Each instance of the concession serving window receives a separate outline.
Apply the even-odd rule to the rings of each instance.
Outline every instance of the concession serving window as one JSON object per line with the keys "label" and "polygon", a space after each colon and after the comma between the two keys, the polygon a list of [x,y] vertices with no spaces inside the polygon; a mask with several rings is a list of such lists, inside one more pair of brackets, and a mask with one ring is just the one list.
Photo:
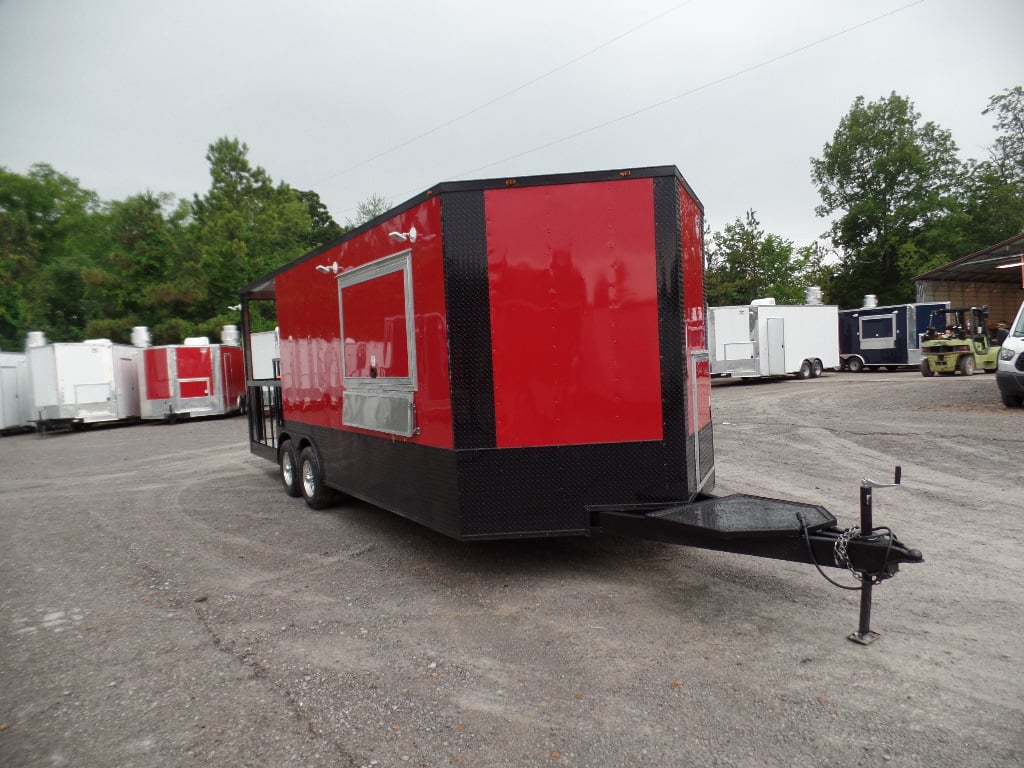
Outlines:
{"label": "concession serving window", "polygon": [[344,381],[342,420],[344,425],[404,436],[415,435],[414,395],[417,385],[411,250],[407,249],[342,273],[338,278]]}
{"label": "concession serving window", "polygon": [[861,349],[894,349],[896,335],[894,315],[882,315],[880,316],[866,316],[861,318]]}

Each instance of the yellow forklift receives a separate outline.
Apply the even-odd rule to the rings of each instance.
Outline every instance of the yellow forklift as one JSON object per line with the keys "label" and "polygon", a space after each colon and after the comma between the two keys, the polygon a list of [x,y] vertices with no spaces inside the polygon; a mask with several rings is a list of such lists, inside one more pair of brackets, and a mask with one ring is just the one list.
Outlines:
{"label": "yellow forklift", "polygon": [[990,338],[987,332],[987,306],[974,307],[958,307],[935,310],[931,313],[929,326],[921,341],[921,372],[923,376],[930,377],[936,374],[951,375],[959,371],[960,375],[969,376],[980,370],[990,373],[995,372],[1000,348]]}

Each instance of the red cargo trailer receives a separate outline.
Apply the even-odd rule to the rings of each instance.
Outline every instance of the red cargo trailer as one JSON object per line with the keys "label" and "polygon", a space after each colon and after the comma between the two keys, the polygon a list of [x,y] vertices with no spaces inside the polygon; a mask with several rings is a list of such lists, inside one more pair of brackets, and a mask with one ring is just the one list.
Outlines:
{"label": "red cargo trailer", "polygon": [[[474,539],[620,533],[807,562],[836,542],[835,518],[821,507],[750,497],[716,498],[703,280],[703,207],[678,170],[671,166],[564,175],[443,183],[243,289],[242,332],[248,339],[254,302],[275,301],[279,329],[280,380],[249,378],[250,450],[278,462],[285,490],[319,509],[341,493],[371,502],[457,539]],[[886,546],[867,547],[858,568],[892,575],[898,563],[921,559],[892,540]]]}
{"label": "red cargo trailer", "polygon": [[139,377],[142,419],[174,421],[181,418],[230,414],[241,411],[245,395],[245,372],[243,350],[238,346],[230,343],[211,344],[206,336],[185,340],[185,344],[148,347],[142,351],[143,362]]}

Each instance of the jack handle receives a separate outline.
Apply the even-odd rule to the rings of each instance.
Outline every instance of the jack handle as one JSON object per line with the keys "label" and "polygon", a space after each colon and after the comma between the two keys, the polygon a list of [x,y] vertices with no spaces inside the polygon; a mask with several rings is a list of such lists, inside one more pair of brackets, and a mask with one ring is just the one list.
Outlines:
{"label": "jack handle", "polygon": [[[902,470],[901,466],[897,465],[894,472],[894,483],[881,483],[863,477],[860,488],[860,514],[861,520],[860,535],[867,537],[872,536],[873,528],[872,492],[873,488],[886,488],[897,487],[901,485]],[[870,623],[873,582],[871,578],[861,578],[861,591],[859,625],[858,630],[847,636],[850,640],[863,645],[868,645],[878,638],[879,634],[870,630]]]}

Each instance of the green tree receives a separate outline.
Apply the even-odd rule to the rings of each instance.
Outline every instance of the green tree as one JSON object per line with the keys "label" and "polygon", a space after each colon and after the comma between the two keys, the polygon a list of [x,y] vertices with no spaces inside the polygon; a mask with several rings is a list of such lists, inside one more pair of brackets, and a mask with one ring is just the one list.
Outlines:
{"label": "green tree", "polygon": [[313,191],[299,191],[297,193],[309,211],[311,225],[311,229],[308,247],[312,250],[341,236],[345,230],[335,221],[317,193]]}
{"label": "green tree", "polygon": [[358,203],[354,219],[346,219],[346,229],[352,229],[369,221],[390,209],[392,207],[392,203],[381,195],[375,193],[368,198]]}
{"label": "green tree", "polygon": [[705,284],[706,300],[710,306],[744,305],[757,298],[772,297],[780,304],[803,303],[805,287],[815,283],[808,282],[821,262],[821,256],[816,247],[795,250],[792,242],[763,230],[754,210],[748,210],[744,220],[738,219],[711,236],[711,246],[706,252]]}
{"label": "green tree", "polygon": [[106,217],[109,248],[81,273],[85,288],[84,296],[88,317],[86,332],[90,337],[105,337],[128,342],[132,326],[143,325],[158,329],[154,332],[155,343],[178,343],[180,336],[165,337],[160,328],[166,320],[179,320],[188,315],[191,302],[197,298],[196,284],[189,266],[191,255],[188,241],[186,209],[176,206],[172,194],[146,192],[109,205]]}
{"label": "green tree", "polygon": [[999,134],[989,150],[989,159],[980,162],[969,161],[964,210],[970,222],[968,253],[979,250],[1024,231],[1024,87],[1017,86],[991,98],[983,114],[996,116],[993,126]]}
{"label": "green tree", "polygon": [[869,103],[859,96],[841,121],[830,143],[826,143],[821,158],[812,158],[812,178],[823,200],[816,213],[823,218],[837,214],[829,233],[840,259],[831,299],[844,306],[858,306],[864,293],[876,294],[884,304],[913,300],[912,276],[965,254],[968,240],[965,236],[967,220],[962,201],[967,176],[950,133],[931,122],[922,123],[910,100],[893,93],[885,99]]}
{"label": "green tree", "polygon": [[207,155],[212,181],[210,189],[203,197],[196,196],[192,205],[196,253],[197,286],[203,295],[195,309],[195,317],[202,332],[214,334],[221,324],[237,323],[237,313],[229,308],[237,303],[238,290],[258,276],[277,268],[307,251],[313,238],[310,207],[300,194],[285,184],[274,185],[268,173],[262,167],[250,165],[247,146],[236,139],[221,138],[211,144]]}
{"label": "green tree", "polygon": [[1019,85],[990,98],[989,105],[981,114],[995,116],[996,121],[993,127],[1000,133],[990,149],[990,162],[993,173],[1005,182],[1024,187],[1024,86]]}
{"label": "green tree", "polygon": [[102,204],[95,193],[80,186],[78,180],[58,172],[46,163],[34,164],[24,176],[0,167],[0,344],[5,348],[21,348],[26,330],[43,330],[53,338],[76,340],[83,338],[87,319],[82,272],[106,246]]}
{"label": "green tree", "polygon": [[[315,192],[296,190],[283,183],[275,184],[264,169],[249,162],[247,146],[235,139],[221,138],[209,146],[211,186],[204,196],[176,203],[172,195],[150,192],[109,203],[46,164],[36,164],[23,176],[0,167],[0,347],[21,348],[27,330],[44,330],[52,340],[73,341],[92,336],[128,341],[132,325],[149,325],[156,343],[176,343],[190,335],[216,335],[221,325],[238,323],[238,290],[253,279],[339,236],[343,232]],[[274,327],[274,317],[258,317],[261,327]]]}

